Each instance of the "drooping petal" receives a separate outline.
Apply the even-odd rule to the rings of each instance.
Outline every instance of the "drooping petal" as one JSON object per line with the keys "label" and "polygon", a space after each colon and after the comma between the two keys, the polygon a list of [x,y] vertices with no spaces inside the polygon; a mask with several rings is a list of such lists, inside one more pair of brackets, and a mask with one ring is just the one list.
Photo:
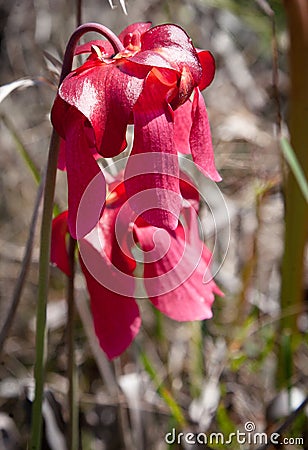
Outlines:
{"label": "drooping petal", "polygon": [[[109,359],[113,359],[125,351],[137,334],[140,328],[141,322],[138,305],[133,298],[120,295],[108,289],[95,278],[87,268],[87,267],[81,259],[81,264],[82,270],[85,276],[90,297],[95,331],[102,349],[107,355]],[[97,252],[91,256],[97,259],[101,269],[108,271],[108,267]]]}
{"label": "drooping petal", "polygon": [[189,99],[186,102],[174,111],[174,138],[176,150],[181,153],[186,154],[190,154],[190,144],[189,139],[192,123],[192,103]]}
{"label": "drooping petal", "polygon": [[67,247],[67,241],[66,239],[68,235],[68,224],[67,220],[68,216],[68,212],[64,211],[53,219],[52,224],[51,247],[50,262],[54,264],[63,272],[69,277],[71,272],[70,268]]}
{"label": "drooping petal", "polygon": [[66,170],[66,147],[65,140],[62,138],[60,138],[59,150],[58,161],[58,169],[64,171]]}
{"label": "drooping petal", "polygon": [[135,220],[131,217],[135,214],[131,211],[127,202],[123,205],[119,204],[113,207],[113,205],[107,205],[100,220],[97,225],[89,234],[79,241],[79,249],[81,257],[86,265],[88,270],[98,281],[108,289],[124,296],[131,296],[134,288],[134,283],[133,272],[136,266],[136,263],[131,253],[131,248],[134,243],[132,239],[132,232],[129,228],[130,222]]}
{"label": "drooping petal", "polygon": [[153,227],[140,228],[136,227],[135,231],[144,254],[144,284],[150,299],[154,306],[166,315],[175,320],[182,321],[187,321],[209,319],[212,315],[211,307],[214,300],[215,284],[212,280],[205,284],[203,283],[204,271],[208,271],[208,264],[204,257],[209,255],[204,249],[204,245],[199,238],[196,216],[194,212],[193,227],[189,228],[184,240],[181,226],[177,229],[175,234],[169,233],[165,230],[158,230]]}
{"label": "drooping petal", "polygon": [[[58,160],[58,169],[62,170],[66,170],[66,146],[65,139],[67,127],[71,122],[69,115],[73,109],[70,105],[65,102],[57,95],[52,109],[51,116],[52,122],[55,129],[60,136],[60,144]],[[96,160],[102,157],[98,154],[95,145],[95,139],[93,130],[89,122],[85,121],[84,131],[86,136],[87,142],[87,146],[93,156]]]}
{"label": "drooping petal", "polygon": [[136,267],[136,263],[131,253],[130,246],[132,233],[129,229],[130,222],[135,219],[133,219],[134,214],[130,209],[128,204],[122,205],[127,197],[122,194],[123,183],[121,183],[109,194],[110,196],[119,194],[118,201],[114,204],[109,204],[107,198],[107,204],[102,217],[98,225],[99,231],[98,229],[99,242],[102,250],[101,252],[102,256],[109,264],[109,262],[122,272],[126,274],[132,274]]}
{"label": "drooping petal", "polygon": [[180,190],[183,197],[183,199],[187,200],[190,206],[194,208],[197,213],[199,209],[200,196],[197,188],[194,184],[191,178],[185,173],[181,171],[180,176]]}
{"label": "drooping petal", "polygon": [[216,284],[213,278],[211,271],[211,265],[213,257],[212,253],[200,238],[199,231],[197,216],[193,211],[193,209],[188,207],[184,207],[182,211],[183,216],[185,219],[186,226],[189,231],[188,237],[189,245],[194,247],[201,244],[202,248],[202,252],[200,262],[196,270],[197,270],[202,277],[202,282],[204,286],[206,286],[207,290],[212,292],[217,295],[224,296],[223,292],[219,288]]}
{"label": "drooping petal", "polygon": [[201,78],[202,72],[201,66],[195,49],[190,38],[182,28],[176,25],[170,24],[164,24],[153,27],[141,36],[141,52],[146,51],[152,51],[160,54],[176,68],[181,72],[184,66],[188,67],[194,80],[195,86],[197,86]]}
{"label": "drooping petal", "polygon": [[190,97],[196,84],[188,65],[184,64],[183,63],[181,74],[177,95],[174,98],[171,103],[171,106],[175,109],[184,104]]}
{"label": "drooping petal", "polygon": [[168,93],[174,86],[174,81],[164,83],[155,76],[155,69],[149,74],[144,88],[134,108],[134,142],[132,151],[127,163],[125,173],[125,186],[131,207],[147,221],[154,225],[169,229],[176,229],[182,200],[179,188],[179,170],[176,150],[174,146],[173,131],[173,113],[166,100]]}
{"label": "drooping petal", "polygon": [[[70,105],[65,102],[61,99],[59,95],[57,95],[54,101],[51,112],[51,119],[53,126],[61,138],[65,139],[66,129],[66,120],[64,120],[69,112],[71,108]],[[65,145],[62,144],[63,148],[59,150],[65,149]]]}
{"label": "drooping petal", "polygon": [[85,131],[85,118],[75,108],[71,108],[71,112],[67,115],[66,122],[66,134],[65,138],[67,175],[68,183],[68,217],[69,231],[73,237],[79,239],[88,233],[97,223],[102,212],[106,194],[106,186],[104,176],[89,149],[88,140]]}
{"label": "drooping petal", "polygon": [[128,248],[122,245],[127,236],[128,226],[125,213],[120,219],[120,229],[116,229],[116,223],[120,210],[120,206],[114,208],[106,208],[100,222],[94,230],[79,242],[79,250],[82,269],[87,281],[88,290],[90,294],[95,330],[102,348],[110,359],[116,357],[126,349],[139,331],[141,321],[138,307],[133,297],[135,287],[134,278],[132,273],[135,267],[131,255],[126,254]]}
{"label": "drooping petal", "polygon": [[174,110],[184,103],[189,98],[195,87],[199,84],[202,74],[202,68],[196,50],[192,44],[191,40],[182,28],[171,24],[155,26],[144,33],[141,37],[141,50],[132,56],[129,60],[144,66],[150,66],[162,69],[172,69],[176,71],[178,77],[177,90],[169,101]]}
{"label": "drooping petal", "polygon": [[192,125],[190,135],[190,146],[193,159],[195,163],[203,174],[214,181],[220,181],[221,178],[215,167],[214,153],[213,148],[209,121],[205,104],[203,97],[199,89],[195,89],[192,110]]}
{"label": "drooping petal", "polygon": [[75,107],[87,117],[91,124],[94,130],[96,139],[96,145],[99,153],[105,157],[112,157],[120,153],[126,146],[126,142],[125,138],[127,125],[129,121],[132,109],[139,96],[142,89],[143,80],[147,73],[148,69],[132,64],[125,60],[114,60],[107,63],[99,62],[95,65],[89,68],[85,65],[85,70],[79,67],[78,72],[73,72],[65,78],[59,89],[59,94],[64,101]]}
{"label": "drooping petal", "polygon": [[[66,171],[66,144],[64,139],[60,138],[60,144],[58,160],[58,169],[64,171]],[[90,150],[95,160],[98,160],[102,158],[102,156],[96,152],[96,148],[94,147],[90,147],[89,145],[89,150]],[[85,130],[86,132],[86,127]]]}
{"label": "drooping petal", "polygon": [[202,67],[202,76],[198,86],[200,90],[201,91],[211,84],[210,83],[214,80],[215,71],[215,60],[212,54],[208,51],[202,51],[198,52],[198,57]]}

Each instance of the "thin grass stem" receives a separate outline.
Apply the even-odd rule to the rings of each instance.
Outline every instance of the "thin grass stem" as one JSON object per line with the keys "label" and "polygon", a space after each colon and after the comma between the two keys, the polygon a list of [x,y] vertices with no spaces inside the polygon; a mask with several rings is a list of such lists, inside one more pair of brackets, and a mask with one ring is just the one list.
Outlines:
{"label": "thin grass stem", "polygon": [[12,297],[6,318],[0,332],[0,354],[3,349],[4,342],[8,334],[16,313],[20,300],[24,285],[27,275],[31,261],[34,240],[36,227],[41,203],[43,195],[44,186],[45,180],[45,172],[44,174],[38,188],[33,212],[30,225],[29,233],[21,266],[20,272],[15,284],[13,293]]}

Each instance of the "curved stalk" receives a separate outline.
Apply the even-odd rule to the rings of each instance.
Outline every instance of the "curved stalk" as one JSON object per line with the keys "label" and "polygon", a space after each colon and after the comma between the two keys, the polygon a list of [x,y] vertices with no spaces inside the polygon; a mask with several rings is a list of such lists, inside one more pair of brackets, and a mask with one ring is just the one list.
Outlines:
{"label": "curved stalk", "polygon": [[108,39],[116,53],[121,52],[124,48],[122,43],[116,35],[110,30],[106,27],[100,24],[96,23],[89,22],[78,27],[71,36],[71,37],[67,45],[64,57],[63,64],[62,72],[60,78],[60,85],[66,76],[71,70],[74,54],[75,49],[78,42],[83,35],[88,32],[96,32],[102,35]]}

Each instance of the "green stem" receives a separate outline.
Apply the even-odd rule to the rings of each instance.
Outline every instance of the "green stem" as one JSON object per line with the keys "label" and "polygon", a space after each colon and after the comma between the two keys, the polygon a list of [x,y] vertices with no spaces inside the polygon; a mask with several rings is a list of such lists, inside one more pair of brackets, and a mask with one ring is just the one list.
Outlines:
{"label": "green stem", "polygon": [[78,411],[78,400],[77,396],[78,388],[78,376],[75,361],[75,350],[74,346],[75,336],[75,309],[74,286],[75,264],[75,253],[76,241],[70,236],[69,247],[69,256],[71,276],[67,278],[67,295],[68,317],[67,322],[68,334],[67,338],[68,342],[68,368],[69,390],[68,396],[69,404],[68,444],[68,450],[74,450],[78,449],[79,442]]}
{"label": "green stem", "polygon": [[44,383],[45,368],[46,326],[46,309],[48,292],[49,278],[50,248],[52,215],[56,176],[59,145],[59,137],[54,130],[51,137],[47,166],[46,181],[44,195],[44,205],[42,218],[40,251],[39,270],[39,280],[36,325],[36,358],[34,370],[35,386],[35,398],[33,403],[32,412],[31,442],[30,447],[31,450],[39,450],[41,446],[42,416],[42,410]]}

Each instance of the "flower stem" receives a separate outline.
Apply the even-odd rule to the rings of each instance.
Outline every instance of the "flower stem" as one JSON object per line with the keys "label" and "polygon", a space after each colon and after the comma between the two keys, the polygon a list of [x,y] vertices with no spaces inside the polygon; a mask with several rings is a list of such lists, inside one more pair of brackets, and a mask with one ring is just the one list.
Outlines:
{"label": "flower stem", "polygon": [[75,264],[75,253],[76,241],[70,236],[69,247],[69,259],[71,276],[67,278],[67,300],[68,312],[67,327],[68,333],[67,337],[68,353],[68,368],[69,390],[68,396],[69,402],[69,412],[68,435],[68,450],[74,450],[78,449],[79,432],[78,421],[78,400],[77,396],[78,376],[75,361],[75,356],[74,343],[75,335],[74,331],[75,325],[75,309],[74,286]]}
{"label": "flower stem", "polygon": [[66,75],[71,71],[72,64],[74,55],[74,51],[79,40],[85,33],[90,32],[96,32],[102,35],[108,39],[113,47],[116,53],[117,53],[124,49],[122,42],[119,39],[113,32],[106,27],[100,24],[91,22],[82,25],[77,28],[72,35],[67,45],[66,50],[64,57],[62,72],[60,78],[60,84],[61,84]]}
{"label": "flower stem", "polygon": [[51,137],[48,160],[44,196],[44,205],[42,218],[40,250],[39,271],[39,280],[36,325],[36,358],[34,370],[35,386],[35,396],[32,409],[32,416],[31,439],[30,450],[39,450],[41,446],[42,414],[42,410],[44,383],[45,360],[46,334],[46,310],[49,280],[50,245],[51,235],[51,226],[56,177],[57,163],[59,147],[59,137],[54,130]]}
{"label": "flower stem", "polygon": [[[58,158],[59,150],[59,137],[54,129],[50,140],[44,196],[44,202],[42,218],[39,269],[39,276],[38,295],[36,319],[36,358],[34,370],[35,386],[35,395],[32,410],[31,438],[29,450],[41,450],[42,421],[42,409],[44,390],[45,360],[46,338],[46,310],[48,293],[49,279],[50,248],[51,236],[51,228]],[[87,23],[77,28],[72,35],[67,45],[64,57],[63,65],[59,83],[60,85],[63,80],[71,71],[76,46],[82,35],[88,32],[96,32],[101,34],[109,40],[113,47],[116,53],[122,50],[123,46],[121,42],[114,33],[104,26],[96,23]]]}

